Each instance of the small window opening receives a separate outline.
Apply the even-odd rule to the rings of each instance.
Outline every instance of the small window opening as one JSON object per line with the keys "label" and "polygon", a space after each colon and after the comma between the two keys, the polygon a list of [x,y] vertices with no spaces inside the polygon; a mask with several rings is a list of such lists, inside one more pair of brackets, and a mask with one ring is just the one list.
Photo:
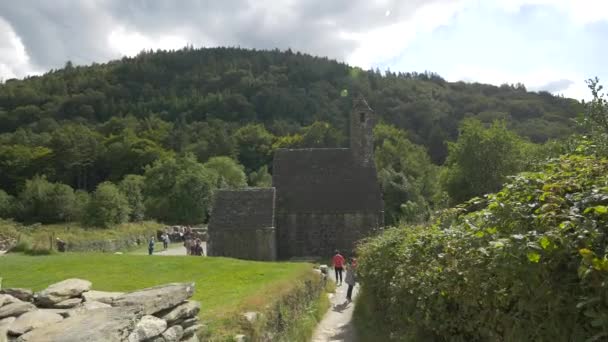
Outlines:
{"label": "small window opening", "polygon": [[360,121],[361,123],[365,122],[365,113],[361,112],[360,115]]}

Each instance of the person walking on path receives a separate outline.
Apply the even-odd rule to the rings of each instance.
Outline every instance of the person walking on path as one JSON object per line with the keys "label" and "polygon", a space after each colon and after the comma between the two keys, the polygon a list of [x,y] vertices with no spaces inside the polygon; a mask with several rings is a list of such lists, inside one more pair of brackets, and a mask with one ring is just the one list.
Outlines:
{"label": "person walking on path", "polygon": [[332,260],[335,272],[336,277],[336,281],[339,287],[342,283],[342,276],[345,258],[338,252],[340,251],[336,250]]}
{"label": "person walking on path", "polygon": [[188,237],[184,242],[184,246],[186,249],[186,251],[187,255],[191,255],[192,244],[192,240]]}
{"label": "person walking on path", "polygon": [[155,241],[154,237],[151,237],[148,244],[148,251],[149,255],[153,255],[155,245]]}
{"label": "person walking on path", "polygon": [[201,244],[201,240],[200,239],[196,239],[196,241],[193,247],[192,248],[192,252],[191,254],[195,256],[203,256],[203,248]]}
{"label": "person walking on path", "polygon": [[352,301],[352,295],[353,289],[356,284],[356,261],[357,260],[353,259],[351,264],[350,265],[346,264],[346,271],[345,282],[347,283],[348,287],[346,297],[347,301],[350,302]]}
{"label": "person walking on path", "polygon": [[162,238],[164,250],[167,250],[169,243],[169,236],[166,232],[161,235],[161,240]]}

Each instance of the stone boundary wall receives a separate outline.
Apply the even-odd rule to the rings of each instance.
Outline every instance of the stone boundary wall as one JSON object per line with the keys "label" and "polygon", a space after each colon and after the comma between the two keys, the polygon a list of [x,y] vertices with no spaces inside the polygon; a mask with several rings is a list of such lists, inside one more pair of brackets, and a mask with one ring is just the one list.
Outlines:
{"label": "stone boundary wall", "polygon": [[0,342],[74,342],[78,341],[101,342],[127,341],[132,342],[197,342],[200,331],[203,327],[198,318],[201,303],[189,300],[194,291],[194,283],[173,283],[128,293],[91,291],[91,282],[80,279],[68,279],[35,293],[28,289],[10,288],[0,290]]}
{"label": "stone boundary wall", "polygon": [[[74,242],[69,242],[68,240],[66,247],[68,252],[116,252],[136,248],[139,246],[146,245],[150,237],[151,236],[141,235],[139,236],[130,236],[119,239],[97,240]],[[153,235],[156,237],[156,233]]]}

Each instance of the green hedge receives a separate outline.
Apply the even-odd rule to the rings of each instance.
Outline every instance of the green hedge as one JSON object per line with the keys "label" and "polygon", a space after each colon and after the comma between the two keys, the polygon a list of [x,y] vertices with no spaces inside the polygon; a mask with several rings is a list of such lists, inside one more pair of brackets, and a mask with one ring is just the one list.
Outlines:
{"label": "green hedge", "polygon": [[376,311],[366,316],[376,317],[394,340],[481,341],[596,341],[608,339],[608,236],[608,160],[594,157],[565,156],[546,165],[544,172],[522,174],[515,177],[499,193],[472,200],[461,206],[447,211],[431,226],[393,228],[361,245],[359,272],[363,287],[365,307]]}

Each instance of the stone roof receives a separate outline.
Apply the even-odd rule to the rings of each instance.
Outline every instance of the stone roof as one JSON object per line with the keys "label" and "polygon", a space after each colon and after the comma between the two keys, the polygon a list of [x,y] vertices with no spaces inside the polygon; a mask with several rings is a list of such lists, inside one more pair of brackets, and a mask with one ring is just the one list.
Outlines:
{"label": "stone roof", "polygon": [[218,190],[215,196],[213,208],[210,218],[209,225],[210,232],[215,229],[222,230],[239,230],[269,228],[274,228],[275,188],[247,188],[249,189],[231,190]]}
{"label": "stone roof", "polygon": [[362,95],[360,95],[355,99],[353,107],[354,111],[366,111],[373,112],[373,111],[365,99]]}
{"label": "stone roof", "polygon": [[278,210],[299,213],[332,212],[377,212],[383,210],[383,202],[375,168],[371,167],[362,167],[355,163],[350,149],[342,148],[330,148],[326,149],[279,149],[275,152],[273,168],[273,185],[277,190],[277,201],[276,205]]}

